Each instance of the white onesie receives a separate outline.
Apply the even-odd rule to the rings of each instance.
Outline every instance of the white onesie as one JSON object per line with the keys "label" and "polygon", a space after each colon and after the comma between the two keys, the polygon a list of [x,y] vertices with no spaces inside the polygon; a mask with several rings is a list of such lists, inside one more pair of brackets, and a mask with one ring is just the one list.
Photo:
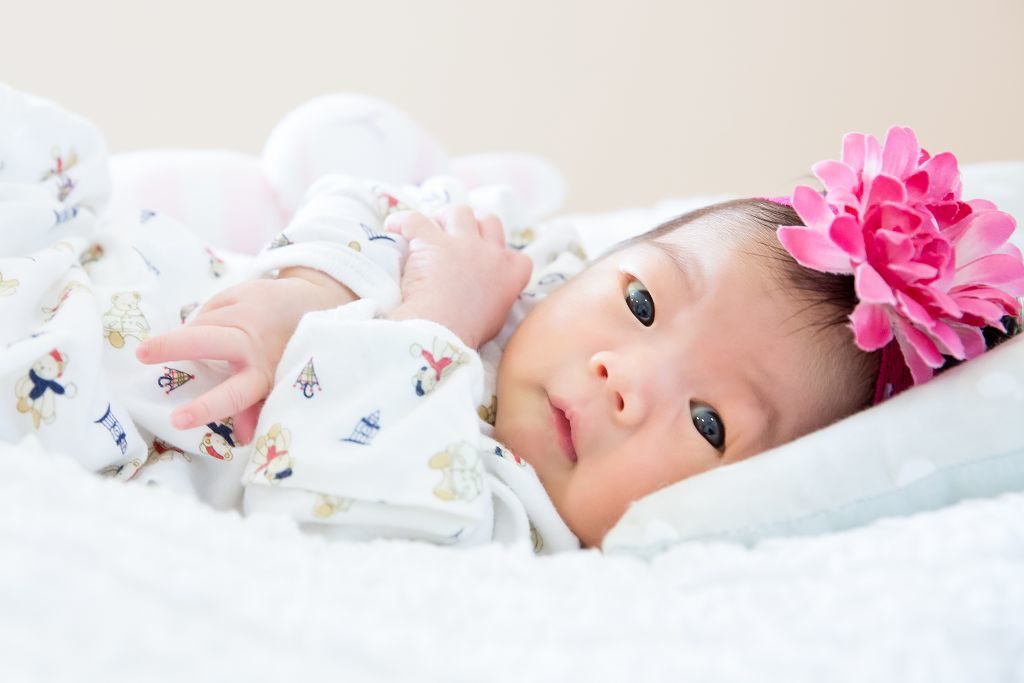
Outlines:
{"label": "white onesie", "polygon": [[[525,540],[540,553],[578,547],[578,541],[560,519],[530,465],[492,439],[496,370],[505,342],[535,302],[584,267],[583,254],[572,230],[562,227],[539,233],[507,225],[507,241],[534,259],[534,274],[499,335],[476,353],[444,326],[426,320],[390,321],[378,318],[400,302],[399,278],[406,247],[400,237],[382,232],[383,218],[405,208],[427,211],[472,199],[458,180],[438,177],[418,186],[389,187],[345,176],[326,176],[313,187],[286,230],[255,258],[213,250],[171,218],[147,212],[128,218],[102,215],[110,191],[104,141],[91,124],[52,105],[0,86],[0,345],[0,386],[8,385],[11,399],[0,401],[0,439],[15,441],[33,431],[51,449],[71,455],[92,471],[185,491],[219,508],[289,515],[307,530],[338,538],[396,537],[454,544]],[[171,427],[169,412],[221,382],[229,372],[223,363],[183,361],[147,367],[134,358],[138,342],[184,325],[206,299],[228,286],[288,266],[310,266],[329,274],[362,297],[349,305],[305,315],[284,352],[251,445],[236,444],[229,419],[186,431]],[[476,207],[501,211],[509,194],[473,193]]]}

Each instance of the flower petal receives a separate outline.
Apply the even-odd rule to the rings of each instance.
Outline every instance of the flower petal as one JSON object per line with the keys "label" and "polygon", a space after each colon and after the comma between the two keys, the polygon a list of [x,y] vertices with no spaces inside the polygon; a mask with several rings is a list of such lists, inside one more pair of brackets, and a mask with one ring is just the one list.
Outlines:
{"label": "flower petal", "polygon": [[986,345],[982,331],[976,327],[962,325],[952,324],[951,327],[958,335],[964,347],[965,353],[965,358],[969,359],[974,358],[982,354],[986,349]]}
{"label": "flower petal", "polygon": [[824,235],[804,226],[779,226],[777,233],[780,241],[786,249],[801,265],[824,272],[847,274],[852,273],[852,267],[849,256]]}
{"label": "flower petal", "polygon": [[951,319],[958,319],[963,313],[956,300],[941,288],[933,285],[909,285],[908,290],[915,299],[925,305],[935,317],[943,317]]}
{"label": "flower petal", "polygon": [[974,211],[989,210],[999,210],[996,204],[988,200],[980,199],[971,199],[966,202]]}
{"label": "flower petal", "polygon": [[902,275],[908,281],[933,278],[938,274],[938,270],[934,267],[926,264],[909,261],[901,263],[896,263],[888,264],[887,270]]}
{"label": "flower petal", "polygon": [[930,181],[927,172],[922,170],[912,174],[908,177],[904,179],[904,183],[907,188],[908,196],[908,200],[917,202],[921,200],[927,192]]}
{"label": "flower petal", "polygon": [[941,346],[945,348],[945,353],[952,356],[957,359],[961,360],[965,360],[965,351],[963,343],[958,334],[948,325],[938,320],[930,330],[933,341],[938,341]]}
{"label": "flower petal", "polygon": [[857,346],[866,351],[873,351],[881,348],[891,341],[893,333],[886,307],[865,303],[858,303],[850,317],[851,324]]}
{"label": "flower petal", "polygon": [[926,308],[914,299],[901,291],[896,291],[895,295],[899,303],[898,310],[902,313],[910,320],[926,328],[930,329],[936,322],[934,317],[930,314]]}
{"label": "flower petal", "polygon": [[863,171],[865,162],[866,136],[862,133],[852,132],[844,135],[842,142],[842,151],[841,158],[842,162],[846,164],[856,173]]}
{"label": "flower petal", "polygon": [[900,331],[895,334],[902,355],[905,362],[910,370],[914,385],[922,384],[930,379],[934,374],[933,370],[923,359],[914,345]]}
{"label": "flower petal", "polygon": [[944,152],[934,156],[922,165],[922,169],[928,172],[930,180],[930,184],[927,198],[936,201],[942,201],[959,200],[961,187],[960,174],[956,157],[952,153]]}
{"label": "flower petal", "polygon": [[998,285],[1013,296],[1024,296],[1024,263],[1010,254],[992,254],[977,259],[958,268],[953,281],[953,285],[977,284]]}
{"label": "flower petal", "polygon": [[972,297],[958,297],[956,301],[959,307],[965,312],[978,317],[990,324],[998,321],[1003,317],[1004,311],[1002,307],[990,301]]}
{"label": "flower petal", "polygon": [[915,383],[920,383],[918,377],[921,373],[919,368],[917,372],[910,362],[907,346],[913,348],[919,358],[929,368],[940,368],[944,363],[944,359],[932,340],[903,317],[896,316],[894,320],[896,327],[895,333],[905,357],[908,361],[915,379]]}
{"label": "flower petal", "polygon": [[892,126],[887,133],[882,152],[882,173],[901,180],[907,176],[916,168],[920,150],[916,136],[910,128]]}
{"label": "flower petal", "polygon": [[968,285],[956,287],[950,290],[950,294],[958,300],[962,297],[970,297],[982,299],[995,303],[1004,309],[1006,315],[1019,315],[1021,310],[1021,303],[1011,295],[1003,290],[983,285]]}
{"label": "flower petal", "polygon": [[853,191],[860,182],[856,174],[847,164],[840,161],[826,160],[817,163],[812,167],[812,171],[821,181],[828,191],[839,190]]}
{"label": "flower petal", "polygon": [[866,193],[867,198],[866,205],[871,206],[878,205],[884,202],[904,202],[906,199],[906,191],[903,183],[896,179],[886,175],[878,175],[871,181],[870,186]]}
{"label": "flower petal", "polygon": [[834,214],[823,196],[809,186],[800,185],[795,188],[792,197],[792,206],[808,228],[812,229],[823,235],[827,235],[829,227],[834,217]]}
{"label": "flower petal", "polygon": [[864,165],[862,182],[866,183],[879,174],[881,170],[881,149],[878,141],[874,136],[866,135],[864,145]]}
{"label": "flower petal", "polygon": [[848,214],[838,215],[833,221],[828,231],[829,236],[834,243],[857,261],[862,261],[866,260],[865,244],[861,225],[854,217]]}
{"label": "flower petal", "polygon": [[1006,213],[998,211],[983,211],[970,214],[964,221],[965,225],[959,237],[954,243],[956,251],[956,267],[969,263],[982,256],[992,253],[1006,242],[1012,234],[1016,226],[1013,217]]}
{"label": "flower petal", "polygon": [[892,289],[876,270],[866,263],[862,263],[855,269],[855,287],[857,295],[860,301],[871,304],[896,304],[896,299]]}
{"label": "flower petal", "polygon": [[859,197],[853,192],[841,189],[833,189],[828,192],[826,199],[830,206],[834,207],[840,212],[848,212],[852,210],[855,215],[859,216],[861,213],[861,203]]}

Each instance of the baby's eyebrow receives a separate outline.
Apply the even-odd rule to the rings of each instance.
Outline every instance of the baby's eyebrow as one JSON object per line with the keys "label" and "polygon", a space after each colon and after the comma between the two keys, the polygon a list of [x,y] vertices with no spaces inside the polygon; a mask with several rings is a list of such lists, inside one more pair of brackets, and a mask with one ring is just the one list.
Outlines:
{"label": "baby's eyebrow", "polygon": [[703,269],[698,259],[685,248],[678,245],[650,239],[649,243],[670,259],[684,280],[694,297],[700,297],[704,291],[705,281]]}

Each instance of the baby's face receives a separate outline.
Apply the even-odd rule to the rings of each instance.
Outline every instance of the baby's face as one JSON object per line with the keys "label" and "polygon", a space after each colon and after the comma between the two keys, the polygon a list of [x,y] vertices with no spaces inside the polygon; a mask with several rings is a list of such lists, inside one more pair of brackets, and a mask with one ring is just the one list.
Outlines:
{"label": "baby's face", "polygon": [[[841,391],[843,372],[823,369],[819,363],[828,344],[851,343],[848,330],[809,328],[800,310],[807,305],[795,300],[764,270],[761,259],[696,222],[664,237],[662,243],[642,242],[601,259],[536,306],[509,341],[499,368],[495,436],[534,467],[560,515],[586,545],[597,545],[631,502],[666,485],[724,464],[733,463],[814,430],[856,409],[848,392]],[[685,275],[665,246],[685,254]]]}

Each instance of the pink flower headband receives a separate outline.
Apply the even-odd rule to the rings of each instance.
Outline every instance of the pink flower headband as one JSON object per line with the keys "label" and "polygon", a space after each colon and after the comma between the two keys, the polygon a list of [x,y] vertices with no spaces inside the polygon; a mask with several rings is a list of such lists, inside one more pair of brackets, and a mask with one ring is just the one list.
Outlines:
{"label": "pink flower headband", "polygon": [[1019,249],[1007,242],[1015,227],[1015,220],[987,200],[960,201],[961,183],[956,157],[947,151],[932,157],[920,147],[911,128],[891,127],[882,147],[874,136],[851,132],[844,137],[841,161],[827,160],[814,164],[813,171],[826,188],[824,196],[809,186],[796,186],[791,199],[772,199],[793,207],[806,226],[780,226],[777,234],[783,246],[804,266],[823,272],[853,275],[859,302],[849,318],[857,346],[866,351],[883,350],[874,404],[907,387],[927,381],[944,363],[944,354],[960,360],[976,357],[987,349],[981,329],[989,325],[1004,332],[1003,316],[1020,316],[1021,304],[1015,297],[1024,295],[1024,263]]}

